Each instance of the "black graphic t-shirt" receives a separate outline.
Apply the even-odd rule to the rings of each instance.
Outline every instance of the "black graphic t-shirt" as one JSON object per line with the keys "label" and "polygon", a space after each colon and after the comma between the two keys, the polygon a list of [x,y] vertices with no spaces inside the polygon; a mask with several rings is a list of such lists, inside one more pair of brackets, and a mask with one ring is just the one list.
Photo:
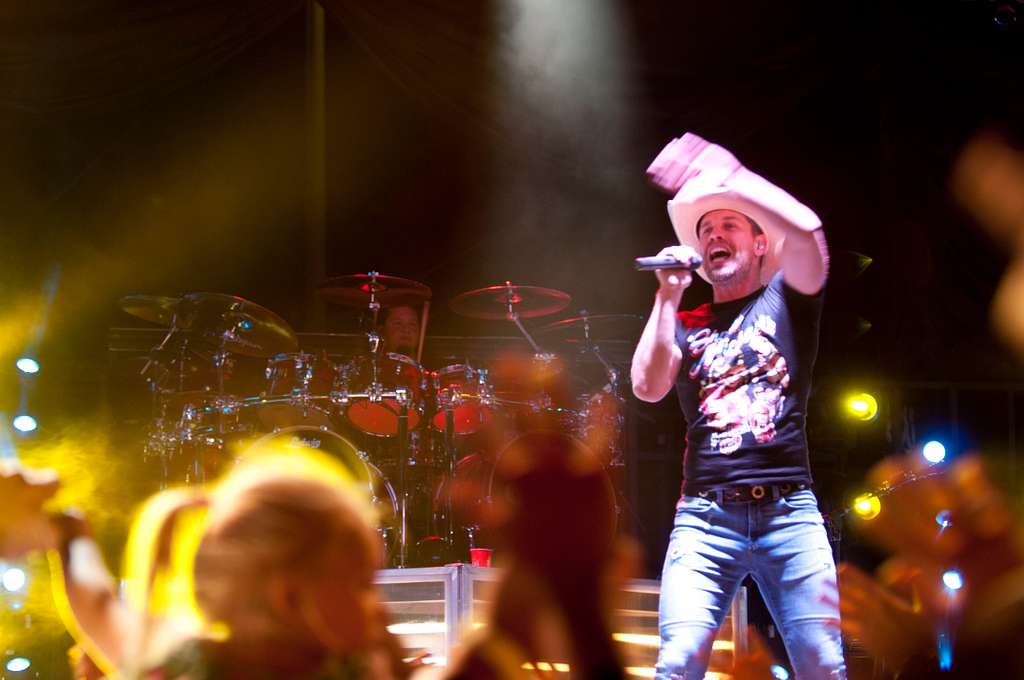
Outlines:
{"label": "black graphic t-shirt", "polygon": [[805,430],[806,409],[817,348],[823,293],[808,297],[787,286],[779,271],[765,287],[745,298],[720,304],[707,304],[679,315],[675,340],[682,351],[683,363],[675,386],[687,425],[687,443],[684,464],[684,493],[690,494],[717,487],[742,484],[763,484],[786,480],[811,481]]}

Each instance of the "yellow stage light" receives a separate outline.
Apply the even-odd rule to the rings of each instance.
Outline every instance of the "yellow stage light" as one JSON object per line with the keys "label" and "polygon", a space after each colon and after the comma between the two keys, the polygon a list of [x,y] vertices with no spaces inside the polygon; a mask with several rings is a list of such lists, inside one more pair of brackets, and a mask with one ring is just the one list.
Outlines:
{"label": "yellow stage light", "polygon": [[854,500],[853,507],[854,513],[862,519],[867,520],[872,520],[880,514],[881,504],[879,499],[874,493],[863,493]]}
{"label": "yellow stage light", "polygon": [[846,412],[852,417],[861,421],[871,421],[877,416],[878,410],[878,403],[874,396],[865,392],[861,392],[847,397],[844,404]]}

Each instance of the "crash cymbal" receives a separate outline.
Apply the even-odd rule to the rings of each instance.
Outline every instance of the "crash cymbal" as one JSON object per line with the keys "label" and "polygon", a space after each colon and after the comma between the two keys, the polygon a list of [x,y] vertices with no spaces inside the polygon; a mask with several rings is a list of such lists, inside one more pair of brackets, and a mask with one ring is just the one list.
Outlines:
{"label": "crash cymbal", "polygon": [[556,336],[567,342],[575,342],[591,340],[630,339],[639,333],[644,318],[640,315],[630,314],[613,314],[589,315],[584,313],[579,316],[569,318],[546,325],[537,331],[538,334]]}
{"label": "crash cymbal", "polygon": [[276,314],[258,304],[239,297],[217,293],[191,293],[182,297],[177,309],[175,327],[180,330],[193,332],[209,343],[234,353],[257,357],[269,357],[279,353],[295,351],[298,347],[298,340],[292,328]]}
{"label": "crash cymbal", "polygon": [[431,290],[428,286],[410,279],[371,272],[367,274],[357,274],[334,277],[323,282],[317,288],[317,295],[327,302],[352,307],[365,307],[373,300],[385,306],[401,304],[418,304],[431,298]]}
{"label": "crash cymbal", "polygon": [[461,293],[451,300],[450,305],[452,310],[461,315],[472,318],[494,320],[511,319],[514,313],[521,319],[541,317],[559,312],[570,304],[571,298],[568,294],[557,290],[535,286],[513,285],[507,281],[505,285],[492,286]]}
{"label": "crash cymbal", "polygon": [[171,326],[174,318],[175,311],[181,298],[163,296],[141,295],[130,295],[120,298],[119,303],[120,308],[127,313],[138,318],[167,327]]}

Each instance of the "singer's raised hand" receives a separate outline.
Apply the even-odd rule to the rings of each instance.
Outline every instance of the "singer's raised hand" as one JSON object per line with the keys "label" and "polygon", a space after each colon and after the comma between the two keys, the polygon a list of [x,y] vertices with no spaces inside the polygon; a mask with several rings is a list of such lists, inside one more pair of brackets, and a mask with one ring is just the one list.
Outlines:
{"label": "singer's raised hand", "polygon": [[[673,295],[678,294],[680,297],[692,281],[692,272],[688,270],[678,269],[659,270],[655,273],[662,291]],[[658,253],[658,257],[666,257],[670,256],[680,261],[687,261],[699,255],[694,249],[685,245],[679,245],[665,247]]]}
{"label": "singer's raised hand", "polygon": [[742,166],[733,154],[723,147],[712,143],[689,131],[680,138],[674,139],[663,149],[647,169],[647,176],[650,183],[658,189],[673,195],[687,182],[698,177],[714,186],[722,184]]}

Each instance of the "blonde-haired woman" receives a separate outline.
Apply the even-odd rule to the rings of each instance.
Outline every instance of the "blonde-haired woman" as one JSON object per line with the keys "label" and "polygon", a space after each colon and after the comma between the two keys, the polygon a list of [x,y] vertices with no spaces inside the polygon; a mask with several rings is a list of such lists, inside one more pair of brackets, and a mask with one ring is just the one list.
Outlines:
{"label": "blonde-haired woman", "polygon": [[84,521],[67,514],[51,517],[45,528],[37,519],[44,497],[56,489],[53,480],[16,470],[0,471],[0,492],[7,488],[20,506],[14,521],[0,525],[0,552],[10,557],[31,548],[53,548],[55,568],[63,570],[63,591],[57,594],[66,621],[89,655],[109,672],[118,669],[124,677],[151,680],[261,680],[265,678],[332,679],[403,677],[406,673],[394,641],[386,631],[383,612],[372,581],[381,551],[368,501],[348,467],[303,446],[287,450],[256,451],[211,489],[183,489],[164,492],[148,500],[134,524],[126,553],[128,604],[121,602]]}

